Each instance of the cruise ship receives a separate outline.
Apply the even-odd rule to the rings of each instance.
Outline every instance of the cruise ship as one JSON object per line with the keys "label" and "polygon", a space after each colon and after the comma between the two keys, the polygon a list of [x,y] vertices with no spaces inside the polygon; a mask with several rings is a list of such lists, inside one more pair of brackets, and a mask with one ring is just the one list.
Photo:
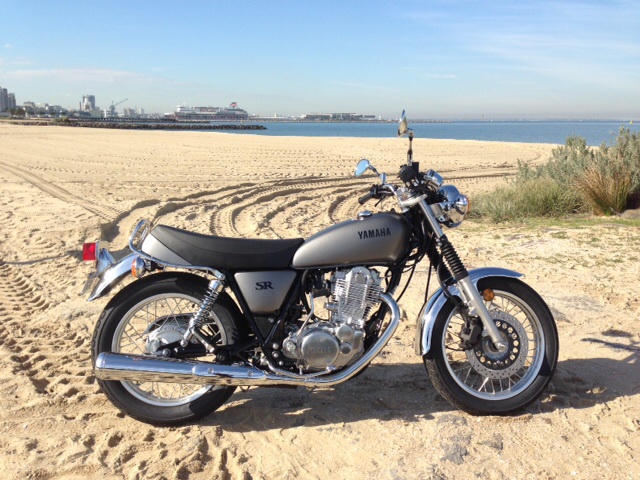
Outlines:
{"label": "cruise ship", "polygon": [[248,120],[248,113],[243,109],[239,108],[236,102],[232,102],[228,107],[191,107],[186,105],[178,106],[174,113],[164,114],[168,118],[173,118],[179,121],[213,121]]}

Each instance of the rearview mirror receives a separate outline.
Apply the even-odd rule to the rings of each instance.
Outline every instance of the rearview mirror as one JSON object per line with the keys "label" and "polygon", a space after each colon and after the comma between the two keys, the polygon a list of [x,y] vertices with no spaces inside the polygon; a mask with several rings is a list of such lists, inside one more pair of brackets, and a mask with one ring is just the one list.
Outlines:
{"label": "rearview mirror", "polygon": [[398,136],[402,136],[406,134],[409,130],[408,123],[405,112],[403,109],[399,123],[398,130]]}
{"label": "rearview mirror", "polygon": [[371,164],[370,163],[367,159],[362,159],[357,165],[355,172],[355,176],[358,177],[364,174],[367,170],[371,168]]}

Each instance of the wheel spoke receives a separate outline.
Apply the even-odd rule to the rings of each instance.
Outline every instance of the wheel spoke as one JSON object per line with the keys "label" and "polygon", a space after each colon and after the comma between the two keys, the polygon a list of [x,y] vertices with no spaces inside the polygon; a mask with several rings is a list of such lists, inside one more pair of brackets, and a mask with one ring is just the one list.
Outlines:
{"label": "wheel spoke", "polygon": [[478,390],[478,391],[482,391],[485,390],[487,382],[489,381],[489,378],[487,377],[485,377],[484,380],[480,386]]}
{"label": "wheel spoke", "polygon": [[132,342],[126,346],[132,345],[143,354],[146,353],[143,348],[139,346],[137,342],[126,332],[123,333],[127,336],[126,337]]}
{"label": "wheel spoke", "polygon": [[458,362],[457,357],[460,353],[460,334],[466,323],[454,309],[445,326],[445,333],[442,339],[442,348],[448,368],[456,382],[468,392],[485,399],[506,398],[516,395],[527,387],[535,378],[539,371],[544,343],[543,331],[539,320],[529,306],[513,294],[494,289],[495,298],[485,304],[495,321],[497,326],[509,345],[507,354],[495,351],[490,344],[481,337],[473,349],[461,351],[466,363]]}
{"label": "wheel spoke", "polygon": [[[126,353],[149,354],[150,342],[170,343],[179,338],[186,330],[188,321],[197,309],[199,304],[194,298],[183,294],[169,293],[149,298],[132,308],[122,319],[114,335],[112,351]],[[194,400],[210,390],[211,386],[174,383],[150,382],[131,382],[123,381],[122,383],[129,392],[148,403],[165,406],[180,405]],[[217,316],[212,313],[206,325],[207,330],[205,336],[212,344],[225,345],[226,336]]]}
{"label": "wheel spoke", "polygon": [[466,384],[469,377],[469,376],[473,370],[474,369],[470,366],[469,365],[467,374],[463,382],[464,383]]}

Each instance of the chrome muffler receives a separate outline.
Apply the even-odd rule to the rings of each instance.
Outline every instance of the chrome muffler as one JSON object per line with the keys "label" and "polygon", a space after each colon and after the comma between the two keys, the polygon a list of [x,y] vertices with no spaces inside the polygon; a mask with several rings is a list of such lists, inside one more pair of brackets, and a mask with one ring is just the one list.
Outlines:
{"label": "chrome muffler", "polygon": [[253,385],[251,381],[264,380],[265,374],[257,368],[244,366],[230,366],[204,362],[198,362],[172,359],[105,352],[98,355],[95,364],[95,373],[97,378],[103,380],[110,380],[142,382],[157,382],[195,384],[233,385]]}
{"label": "chrome muffler", "polygon": [[247,365],[221,365],[213,363],[113,353],[105,352],[98,355],[94,369],[96,377],[101,380],[144,382],[156,382],[234,386],[265,386],[286,385],[311,387],[318,386],[329,386],[341,383],[353,377],[363,369],[375,358],[388,342],[399,325],[400,315],[399,307],[393,298],[387,294],[381,293],[380,298],[390,308],[391,318],[387,327],[376,343],[350,367],[334,374],[320,372],[304,375],[300,375],[274,369],[272,373]]}

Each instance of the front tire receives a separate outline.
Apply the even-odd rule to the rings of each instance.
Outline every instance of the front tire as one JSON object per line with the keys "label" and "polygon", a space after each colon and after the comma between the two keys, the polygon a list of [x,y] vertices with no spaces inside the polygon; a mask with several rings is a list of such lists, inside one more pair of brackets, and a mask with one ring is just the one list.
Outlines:
{"label": "front tire", "polygon": [[431,381],[442,396],[453,405],[472,414],[506,414],[518,411],[529,405],[540,395],[551,379],[556,366],[558,355],[558,338],[556,326],[551,312],[541,297],[530,287],[519,280],[503,277],[491,277],[478,281],[479,292],[492,289],[496,297],[486,305],[508,346],[507,351],[502,353],[495,351],[489,337],[481,337],[472,348],[466,350],[461,347],[459,334],[465,322],[452,303],[448,301],[437,316],[433,330],[434,345],[425,363]]}
{"label": "front tire", "polygon": [[[127,353],[139,355],[152,354],[162,343],[177,341],[185,330],[189,319],[198,309],[207,291],[207,281],[201,277],[180,273],[160,273],[134,282],[117,294],[101,314],[94,335],[92,346],[93,363],[101,352]],[[209,414],[221,406],[234,393],[235,387],[223,387],[153,382],[108,381],[97,380],[101,389],[113,404],[128,415],[141,421],[161,426],[174,426],[192,422]],[[239,326],[239,311],[228,295],[220,295],[204,328],[211,343],[215,345],[231,345],[247,336]]]}

